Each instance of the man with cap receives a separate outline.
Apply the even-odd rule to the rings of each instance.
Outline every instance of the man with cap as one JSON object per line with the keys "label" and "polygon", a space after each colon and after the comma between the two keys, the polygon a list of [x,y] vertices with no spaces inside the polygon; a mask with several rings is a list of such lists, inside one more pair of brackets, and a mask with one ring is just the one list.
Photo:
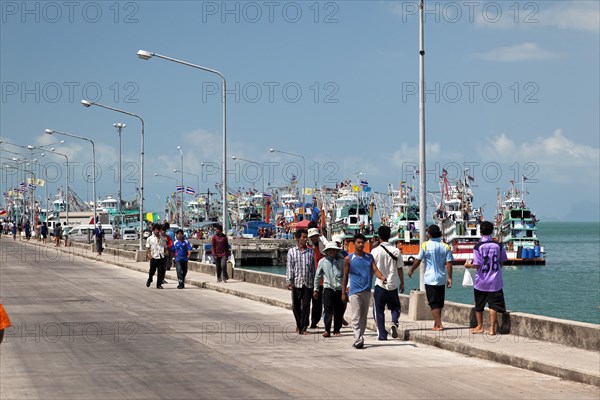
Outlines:
{"label": "man with cap", "polygon": [[329,242],[324,249],[324,255],[319,262],[314,281],[313,300],[319,296],[319,282],[323,282],[322,294],[324,309],[324,317],[325,330],[323,337],[331,337],[331,323],[333,318],[334,324],[333,336],[339,336],[342,325],[344,310],[345,312],[344,302],[342,302],[342,289],[343,267],[344,259],[339,252],[340,248],[333,242]]}
{"label": "man with cap", "polygon": [[[323,252],[325,245],[321,239],[321,237],[315,223],[309,224],[308,237],[308,246],[313,249],[315,262],[315,267],[323,257]],[[322,298],[323,292],[323,282],[321,279],[314,288],[318,295],[319,296],[312,296],[312,301],[311,320],[310,329],[316,329],[319,322],[322,316],[323,308]]]}
{"label": "man with cap", "polygon": [[452,284],[452,268],[453,256],[449,245],[441,241],[441,229],[436,225],[430,225],[427,230],[427,235],[429,239],[421,245],[421,249],[408,273],[409,278],[412,278],[412,274],[420,265],[422,260],[426,261],[424,280],[427,297],[434,319],[434,326],[431,330],[440,331],[444,329],[441,320],[442,310],[444,306],[445,294],[445,287],[451,288]]}

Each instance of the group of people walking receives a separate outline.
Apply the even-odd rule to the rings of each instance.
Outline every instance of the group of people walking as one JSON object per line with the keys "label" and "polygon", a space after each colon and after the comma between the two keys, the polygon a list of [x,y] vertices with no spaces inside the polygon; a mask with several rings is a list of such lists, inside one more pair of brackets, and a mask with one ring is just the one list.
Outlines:
{"label": "group of people walking", "polygon": [[[376,322],[378,340],[388,340],[389,336],[397,339],[401,307],[398,294],[404,292],[403,259],[399,249],[389,243],[391,228],[382,225],[378,230],[379,244],[369,254],[363,250],[367,238],[361,233],[354,234],[354,251],[349,254],[340,246],[342,239],[334,237],[332,241],[327,241],[314,226],[309,225],[309,230],[300,229],[295,232],[296,246],[288,251],[286,267],[286,284],[291,293],[293,314],[296,322],[296,332],[303,335],[309,334],[309,329],[316,329],[323,310],[324,331],[323,337],[339,336],[347,303],[350,303],[354,338],[353,347],[360,349],[364,347],[364,337],[372,293],[373,297],[373,317]],[[473,261],[465,264],[466,268],[476,269],[474,296],[477,326],[470,331],[475,334],[483,332],[483,310],[487,303],[490,309],[490,334],[495,334],[497,315],[506,311],[502,286],[502,265],[507,259],[503,246],[492,239],[493,225],[485,220],[481,225],[482,239],[473,251]],[[436,225],[430,225],[427,230],[427,240],[421,246],[420,251],[408,272],[408,277],[412,278],[414,271],[424,263],[424,280],[427,298],[434,321],[433,331],[443,331],[442,316],[446,288],[452,288],[452,265],[454,260],[450,247],[441,240],[441,229]],[[391,323],[386,325],[384,312],[386,307],[391,311]]]}
{"label": "group of people walking", "polygon": [[[174,233],[170,228],[170,224],[167,222],[163,224],[154,224],[152,227],[152,235],[147,238],[146,243],[146,259],[150,262],[149,274],[146,284],[147,288],[151,286],[155,274],[157,275],[156,288],[163,289],[163,284],[167,283],[165,279],[166,271],[171,269],[173,263],[177,272],[178,282],[177,289],[185,289],[185,279],[187,275],[189,259],[191,255],[193,248],[189,241],[185,238],[183,230],[179,229]],[[230,253],[228,239],[224,234],[221,226],[217,225],[215,229],[216,231],[212,238],[212,253],[216,268],[217,282],[227,282],[228,278],[227,267],[227,259]]]}

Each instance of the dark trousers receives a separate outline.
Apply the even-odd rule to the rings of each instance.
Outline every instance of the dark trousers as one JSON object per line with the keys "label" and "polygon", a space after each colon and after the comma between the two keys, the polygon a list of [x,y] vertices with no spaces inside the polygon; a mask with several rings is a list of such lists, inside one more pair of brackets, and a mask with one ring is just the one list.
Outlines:
{"label": "dark trousers", "polygon": [[331,325],[333,318],[334,324],[333,334],[339,333],[342,326],[343,317],[345,309],[345,304],[342,300],[342,291],[326,288],[323,292],[324,317],[325,329],[326,333],[330,333]]}
{"label": "dark trousers", "polygon": [[301,288],[292,287],[292,303],[293,313],[295,318],[298,331],[301,333],[305,332],[308,328],[309,324],[309,317],[311,300],[313,289],[305,286]]}
{"label": "dark trousers", "polygon": [[398,326],[401,308],[397,290],[389,290],[384,289],[379,286],[375,286],[374,290],[373,309],[374,319],[376,320],[379,339],[386,340],[388,332],[385,328],[385,315],[384,313],[386,305],[391,312],[392,323]]}
{"label": "dark trousers", "polygon": [[321,319],[323,310],[323,286],[319,286],[318,291],[318,298],[311,297],[312,306],[311,311],[311,328],[316,328],[318,323]]}
{"label": "dark trousers", "polygon": [[158,259],[152,258],[150,261],[149,282],[152,282],[154,274],[157,272],[157,287],[161,286],[165,277],[165,261],[163,257]]}
{"label": "dark trousers", "polygon": [[188,270],[188,260],[178,260],[180,261],[175,261],[175,264],[179,285],[183,286]]}
{"label": "dark trousers", "polygon": [[217,279],[220,281],[221,279],[228,280],[227,265],[227,256],[223,256],[225,257],[215,257],[215,262]]}

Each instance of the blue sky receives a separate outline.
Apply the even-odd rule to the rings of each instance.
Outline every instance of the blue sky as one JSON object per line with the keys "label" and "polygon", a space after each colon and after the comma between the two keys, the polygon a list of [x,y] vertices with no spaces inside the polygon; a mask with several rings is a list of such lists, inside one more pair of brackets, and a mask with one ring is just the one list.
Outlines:
{"label": "blue sky", "polygon": [[[115,122],[128,124],[123,132],[124,198],[134,198],[139,166],[139,121],[101,108],[84,108],[78,103],[85,97],[141,115],[146,121],[146,204],[149,210],[160,210],[164,197],[174,189],[174,181],[154,176],[155,172],[174,177],[173,169],[181,167],[177,145],[183,146],[185,171],[201,176],[200,191],[213,190],[218,177],[200,164],[222,162],[220,82],[211,74],[158,59],[142,61],[135,54],[141,48],[222,71],[228,81],[228,154],[269,165],[259,177],[251,165],[229,159],[230,187],[279,186],[302,163],[299,158],[268,152],[269,147],[303,155],[307,165],[307,186],[329,184],[362,171],[376,192],[411,176],[407,172],[418,159],[418,21],[415,2],[234,2],[72,2],[1,2],[0,61],[1,96],[0,132],[4,141],[34,146],[66,139],[56,150],[66,153],[76,165],[73,186],[82,198],[86,198],[85,165],[92,161],[89,143],[42,134],[46,127],[89,137],[96,142],[97,161],[102,172],[97,184],[98,195],[116,195],[115,163],[119,152]],[[528,204],[545,220],[599,219],[600,3],[595,1],[481,2],[430,2],[426,2],[426,83],[429,92],[426,105],[429,190],[438,190],[436,178],[444,167],[452,178],[467,165],[476,180],[475,201],[490,218],[494,211],[496,188],[506,191],[510,180],[528,175]],[[185,185],[197,186],[196,177],[184,175]],[[65,181],[58,176],[50,186],[52,192]],[[12,181],[3,169],[2,188]],[[46,154],[44,162],[61,161]]]}

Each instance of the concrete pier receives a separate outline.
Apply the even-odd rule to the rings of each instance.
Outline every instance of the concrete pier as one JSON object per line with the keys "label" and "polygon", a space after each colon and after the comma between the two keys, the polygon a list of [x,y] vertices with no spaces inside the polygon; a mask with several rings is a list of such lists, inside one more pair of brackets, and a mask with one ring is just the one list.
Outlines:
{"label": "concrete pier", "polygon": [[[468,334],[469,314],[467,305],[453,305],[448,310],[447,331],[431,332],[431,321],[409,321],[404,313],[400,319],[404,340],[377,341],[373,333],[368,334],[364,351],[352,349],[352,331],[345,327],[340,338],[322,339],[319,329],[304,338],[294,334],[289,291],[279,288],[281,276],[236,270],[228,284],[217,283],[210,265],[194,263],[184,290],[175,289],[175,271],[169,271],[164,291],[145,287],[148,264],[109,250],[99,259],[86,246],[57,249],[0,239],[2,253],[0,289],[3,303],[15,327],[8,330],[0,354],[1,398],[208,398],[355,397],[359,398],[388,397],[390,393],[399,393],[408,398],[598,398],[600,394],[600,356],[598,350],[598,326],[544,318],[533,333],[539,338],[524,336],[514,331],[520,325],[527,326],[536,316],[510,314],[510,333],[494,336]],[[565,326],[559,337],[589,335],[578,343],[560,343],[553,335],[541,336],[560,326]],[[261,279],[262,284],[239,281],[238,278]],[[402,296],[403,311],[408,310],[408,296]],[[431,380],[431,370],[444,371]],[[327,371],[335,371],[333,378]]]}

